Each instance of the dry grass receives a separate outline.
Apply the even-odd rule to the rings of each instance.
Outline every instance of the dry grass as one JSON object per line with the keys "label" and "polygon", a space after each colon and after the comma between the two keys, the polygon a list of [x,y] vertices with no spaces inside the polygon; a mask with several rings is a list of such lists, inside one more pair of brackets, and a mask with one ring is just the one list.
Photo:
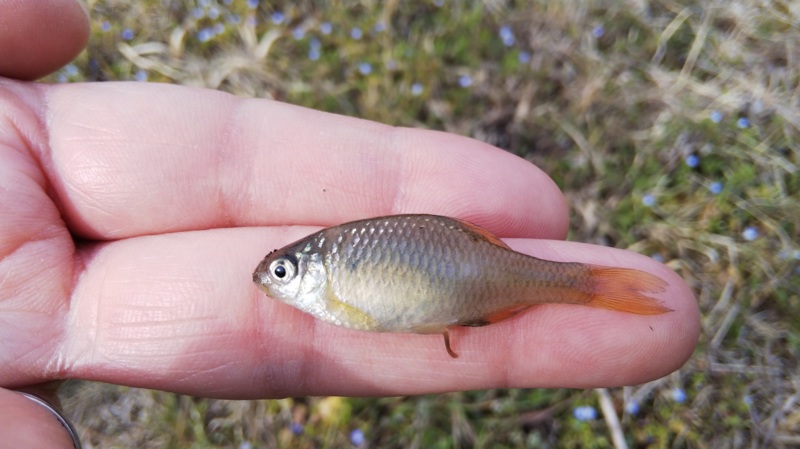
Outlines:
{"label": "dry grass", "polygon": [[[609,422],[614,411],[629,447],[800,447],[800,237],[800,145],[800,3],[787,0],[675,1],[441,2],[313,2],[262,4],[252,10],[245,1],[141,1],[90,1],[95,30],[88,52],[59,75],[63,80],[147,79],[224,90],[240,95],[272,98],[398,125],[429,127],[474,136],[526,157],[549,172],[568,195],[574,214],[573,239],[634,249],[664,260],[692,285],[703,312],[703,337],[694,358],[675,374],[646,385],[599,393]],[[75,384],[69,404],[88,447],[320,447],[349,445],[352,429],[364,431],[368,447],[613,447],[612,435],[602,419],[583,421],[573,415],[578,405],[599,406],[596,393],[569,391],[488,391],[406,399],[310,398],[245,402],[200,400],[170,394],[92,384]],[[504,45],[500,31],[505,25],[513,33],[514,45]],[[352,27],[362,28],[361,40],[350,36]],[[221,22],[220,34],[202,33]],[[306,29],[302,38],[292,37],[298,25]],[[293,433],[292,424],[304,426],[300,434]],[[331,23],[332,32],[325,35],[323,23]],[[283,13],[280,24],[270,14]],[[129,27],[132,39],[121,37]]]}

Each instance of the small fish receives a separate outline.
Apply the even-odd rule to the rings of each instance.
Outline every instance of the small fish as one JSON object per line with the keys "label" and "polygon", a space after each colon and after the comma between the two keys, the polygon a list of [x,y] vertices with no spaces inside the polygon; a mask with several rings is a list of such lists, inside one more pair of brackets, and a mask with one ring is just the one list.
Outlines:
{"label": "small fish", "polygon": [[548,261],[513,251],[501,240],[484,229],[462,220],[434,215],[395,215],[356,221],[324,229],[268,254],[255,269],[253,280],[268,296],[286,303],[329,323],[357,330],[381,332],[405,332],[443,335],[447,352],[453,357],[458,357],[451,347],[448,331],[449,326],[484,326],[510,317],[532,306],[547,303],[575,304],[646,315],[659,314],[672,311],[646,294],[663,292],[667,283],[652,274],[632,269],[606,267],[581,263]]}

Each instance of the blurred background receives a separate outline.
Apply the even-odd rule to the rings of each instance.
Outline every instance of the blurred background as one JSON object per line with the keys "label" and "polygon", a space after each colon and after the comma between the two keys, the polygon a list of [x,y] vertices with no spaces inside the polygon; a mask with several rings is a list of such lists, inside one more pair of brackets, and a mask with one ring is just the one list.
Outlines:
{"label": "blurred background", "polygon": [[122,0],[88,0],[93,32],[87,50],[47,81],[59,83],[116,80],[172,83],[222,90],[241,96],[268,98],[395,125],[443,130],[483,140],[532,161],[550,174],[567,195],[572,211],[572,240],[631,249],[664,262],[681,275],[695,291],[703,314],[703,334],[693,359],[672,375],[645,385],[607,390],[494,390],[400,398],[309,397],[254,401],[208,400],[155,391],[84,382],[67,383],[64,403],[87,448],[316,448],[339,447],[440,448],[713,448],[800,447],[800,229],[800,3],[791,0],[463,1],[446,0],[396,1]]}

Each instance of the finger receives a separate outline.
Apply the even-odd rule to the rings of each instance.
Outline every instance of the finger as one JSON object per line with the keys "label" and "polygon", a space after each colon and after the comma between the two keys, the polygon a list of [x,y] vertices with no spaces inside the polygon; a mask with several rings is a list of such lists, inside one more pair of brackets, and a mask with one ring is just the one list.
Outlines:
{"label": "finger", "polygon": [[273,101],[247,100],[221,93],[173,86],[129,83],[64,86],[47,89],[47,117],[50,152],[42,155],[68,224],[77,234],[94,239],[109,239],[165,232],[221,227],[294,224],[329,225],[359,218],[406,212],[431,212],[469,219],[504,236],[564,238],[569,217],[562,194],[549,177],[527,161],[480,142],[467,138],[438,132],[390,127],[372,122],[325,113]]}
{"label": "finger", "polygon": [[87,44],[89,33],[89,17],[80,2],[73,0],[40,0],[34,1],[0,0],[0,47],[0,76],[27,80],[36,79],[54,71],[72,60]]}
{"label": "finger", "polygon": [[61,448],[66,449],[74,447],[71,439],[66,430],[52,413],[44,407],[16,392],[0,388],[0,433],[3,437],[1,446],[11,448],[35,447],[48,448]]}
{"label": "finger", "polygon": [[542,258],[629,267],[652,272],[669,283],[667,291],[658,297],[674,312],[649,317],[576,306],[548,305],[535,308],[508,320],[481,328],[459,328],[452,333],[453,345],[461,358],[451,359],[446,353],[441,336],[358,332],[326,324],[261,294],[250,281],[252,269],[268,250],[308,233],[307,228],[221,230],[143,237],[104,245],[95,254],[76,287],[66,340],[58,351],[59,371],[49,373],[54,377],[76,377],[218,397],[269,397],[313,394],[394,395],[500,387],[586,387],[637,384],[660,377],[678,368],[691,354],[699,333],[699,312],[689,288],[670,270],[646,257],[619,250],[559,241],[512,240],[512,246]]}

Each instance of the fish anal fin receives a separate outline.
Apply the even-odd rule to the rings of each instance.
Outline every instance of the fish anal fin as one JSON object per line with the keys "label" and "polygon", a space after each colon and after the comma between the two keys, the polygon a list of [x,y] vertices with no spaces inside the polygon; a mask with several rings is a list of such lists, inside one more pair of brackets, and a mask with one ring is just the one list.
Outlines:
{"label": "fish anal fin", "polygon": [[481,227],[466,221],[459,219],[453,219],[466,228],[464,231],[479,240],[483,240],[507,249],[511,248],[498,237],[487,230]]}
{"label": "fish anal fin", "polygon": [[452,358],[458,358],[458,354],[452,350],[450,338],[448,329],[446,325],[437,323],[435,324],[430,324],[414,327],[411,331],[415,333],[422,334],[439,334],[443,335],[444,339],[445,346],[448,353]]}
{"label": "fish anal fin", "polygon": [[489,325],[509,318],[532,306],[530,305],[519,305],[510,308],[491,313],[483,317],[476,319],[459,323],[460,326],[479,327]]}

